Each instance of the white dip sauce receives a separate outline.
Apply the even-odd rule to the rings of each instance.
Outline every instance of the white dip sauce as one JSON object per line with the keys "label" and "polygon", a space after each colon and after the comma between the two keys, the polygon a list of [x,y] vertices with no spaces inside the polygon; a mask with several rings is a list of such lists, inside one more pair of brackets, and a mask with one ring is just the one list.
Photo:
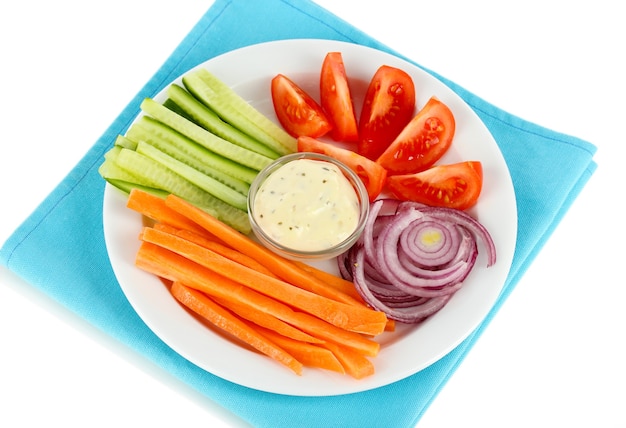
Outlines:
{"label": "white dip sauce", "polygon": [[294,250],[313,251],[326,249],[339,243],[349,236],[356,228],[359,218],[359,202],[356,192],[348,180],[335,165],[328,162],[308,159],[299,159],[290,162],[277,169],[263,182],[255,197],[255,220],[264,232],[279,243]]}

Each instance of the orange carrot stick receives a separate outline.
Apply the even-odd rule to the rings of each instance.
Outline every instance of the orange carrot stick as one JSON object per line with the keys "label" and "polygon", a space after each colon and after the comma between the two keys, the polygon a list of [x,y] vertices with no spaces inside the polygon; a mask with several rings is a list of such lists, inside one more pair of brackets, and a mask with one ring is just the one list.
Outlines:
{"label": "orange carrot stick", "polygon": [[387,319],[384,313],[372,310],[363,306],[357,306],[339,302],[294,286],[281,280],[269,277],[254,270],[239,264],[216,253],[184,239],[152,228],[145,228],[142,237],[144,241],[153,243],[168,249],[194,261],[211,270],[301,310],[316,316],[344,329],[376,336],[384,331]]}
{"label": "orange carrot stick", "polygon": [[233,248],[255,259],[272,271],[275,275],[292,284],[320,295],[345,303],[356,304],[361,302],[329,285],[304,271],[289,260],[278,255],[207,213],[181,198],[174,195],[168,195],[165,200],[167,206],[205,228],[209,232]]}
{"label": "orange carrot stick", "polygon": [[292,339],[278,334],[274,331],[262,328],[259,328],[259,332],[295,357],[295,358],[306,366],[319,368],[337,372],[342,374],[346,373],[344,367],[334,353],[328,349],[319,345],[313,344]]}
{"label": "orange carrot stick", "polygon": [[306,272],[318,278],[318,279],[350,296],[360,303],[364,305],[365,303],[352,282],[335,275],[312,266],[300,261],[293,261],[294,264]]}
{"label": "orange carrot stick", "polygon": [[238,338],[266,355],[283,364],[299,375],[302,375],[303,365],[298,360],[244,322],[214,302],[204,294],[186,286],[179,282],[174,282],[171,288],[171,292],[174,297],[185,306],[197,314],[206,319],[216,326]]}
{"label": "orange carrot stick", "polygon": [[[327,342],[332,342],[349,347],[364,355],[373,357],[377,355],[380,349],[380,344],[368,338],[351,331],[340,329],[319,319],[307,313],[294,311],[292,316],[293,324],[298,326],[302,330]],[[330,326],[335,328],[328,328]]]}
{"label": "orange carrot stick", "polygon": [[272,315],[258,310],[258,309],[242,302],[236,302],[231,300],[215,297],[213,299],[220,305],[234,313],[240,317],[266,329],[271,330],[281,335],[301,342],[318,343],[323,343],[324,341],[308,334],[279,319]]}
{"label": "orange carrot stick", "polygon": [[211,250],[236,262],[270,276],[277,278],[274,274],[254,259],[217,241],[189,230],[183,229],[176,229],[170,226],[159,224],[155,224],[153,228],[175,235]]}
{"label": "orange carrot stick", "polygon": [[135,262],[138,267],[150,273],[171,281],[179,281],[188,286],[212,296],[218,297],[236,302],[241,302],[256,308],[290,324],[309,334],[325,341],[331,341],[342,344],[369,356],[376,356],[381,346],[376,342],[357,333],[342,329],[307,313],[294,311],[291,307],[212,271],[184,257],[157,245],[146,242],[142,242],[138,251]]}
{"label": "orange carrot stick", "polygon": [[178,213],[174,210],[165,205],[165,199],[134,187],[127,198],[127,207],[157,222],[171,225],[178,228],[192,230],[200,234],[207,235],[207,231],[202,227],[192,221],[188,218]]}
{"label": "orange carrot stick", "polygon": [[375,374],[375,369],[374,365],[371,361],[361,354],[342,345],[331,342],[325,342],[319,346],[321,346],[330,350],[340,362],[344,368],[345,372],[356,379],[360,379]]}
{"label": "orange carrot stick", "polygon": [[[293,261],[297,266],[321,280],[326,282],[330,286],[332,286],[338,289],[357,300],[363,305],[367,305],[363,300],[352,282],[335,275],[312,266],[300,261]],[[395,320],[391,319],[387,319],[387,324],[384,331],[391,332],[395,331]]]}

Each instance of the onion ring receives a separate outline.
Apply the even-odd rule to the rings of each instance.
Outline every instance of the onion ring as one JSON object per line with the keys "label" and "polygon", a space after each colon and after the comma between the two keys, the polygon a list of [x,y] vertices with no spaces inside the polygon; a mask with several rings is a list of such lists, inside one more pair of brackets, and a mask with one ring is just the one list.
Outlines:
{"label": "onion ring", "polygon": [[370,306],[386,313],[390,319],[408,323],[418,323],[440,310],[461,286],[475,265],[478,255],[478,241],[482,243],[487,255],[487,268],[496,262],[496,250],[494,242],[486,228],[466,212],[448,208],[432,207],[417,203],[390,199],[379,199],[371,204],[368,220],[361,238],[352,248],[338,258],[339,270],[343,278],[353,281],[359,293]]}

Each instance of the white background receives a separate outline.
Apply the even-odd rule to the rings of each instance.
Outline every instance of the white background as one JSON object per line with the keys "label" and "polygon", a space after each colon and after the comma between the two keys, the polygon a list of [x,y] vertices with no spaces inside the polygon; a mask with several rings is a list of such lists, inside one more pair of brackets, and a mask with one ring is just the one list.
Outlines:
{"label": "white background", "polygon": [[[624,198],[625,49],[626,33],[622,9],[615,0],[577,1],[532,0],[506,2],[441,0],[436,2],[391,0],[343,1],[318,0],[319,4],[426,67],[436,71],[505,110],[535,123],[591,141],[599,148],[596,158],[599,168],[545,247],[477,344],[417,425],[421,428],[460,426],[503,427],[625,427],[626,386],[624,243],[626,239],[621,208]],[[92,2],[38,0],[0,3],[2,135],[0,158],[0,243],[4,241],[79,160],[165,60],[209,6],[210,1],[180,0],[175,2],[147,0]],[[67,427],[100,426],[245,426],[242,422],[118,345],[7,271],[0,267],[0,426],[15,427],[61,424]]]}

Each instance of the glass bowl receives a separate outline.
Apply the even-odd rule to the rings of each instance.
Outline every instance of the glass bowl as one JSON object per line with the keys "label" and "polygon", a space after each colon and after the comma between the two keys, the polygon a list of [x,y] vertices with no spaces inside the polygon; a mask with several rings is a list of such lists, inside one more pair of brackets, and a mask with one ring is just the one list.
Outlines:
{"label": "glass bowl", "polygon": [[[321,154],[309,152],[298,152],[280,157],[262,170],[251,184],[247,200],[250,223],[255,236],[265,246],[274,252],[288,259],[306,261],[331,259],[348,250],[359,238],[364,228],[369,212],[369,200],[367,190],[359,177],[345,164],[331,157]],[[268,191],[268,186],[276,183],[278,175],[286,175],[275,192]],[[336,211],[340,207],[346,211]],[[315,162],[298,162],[303,160]]]}

